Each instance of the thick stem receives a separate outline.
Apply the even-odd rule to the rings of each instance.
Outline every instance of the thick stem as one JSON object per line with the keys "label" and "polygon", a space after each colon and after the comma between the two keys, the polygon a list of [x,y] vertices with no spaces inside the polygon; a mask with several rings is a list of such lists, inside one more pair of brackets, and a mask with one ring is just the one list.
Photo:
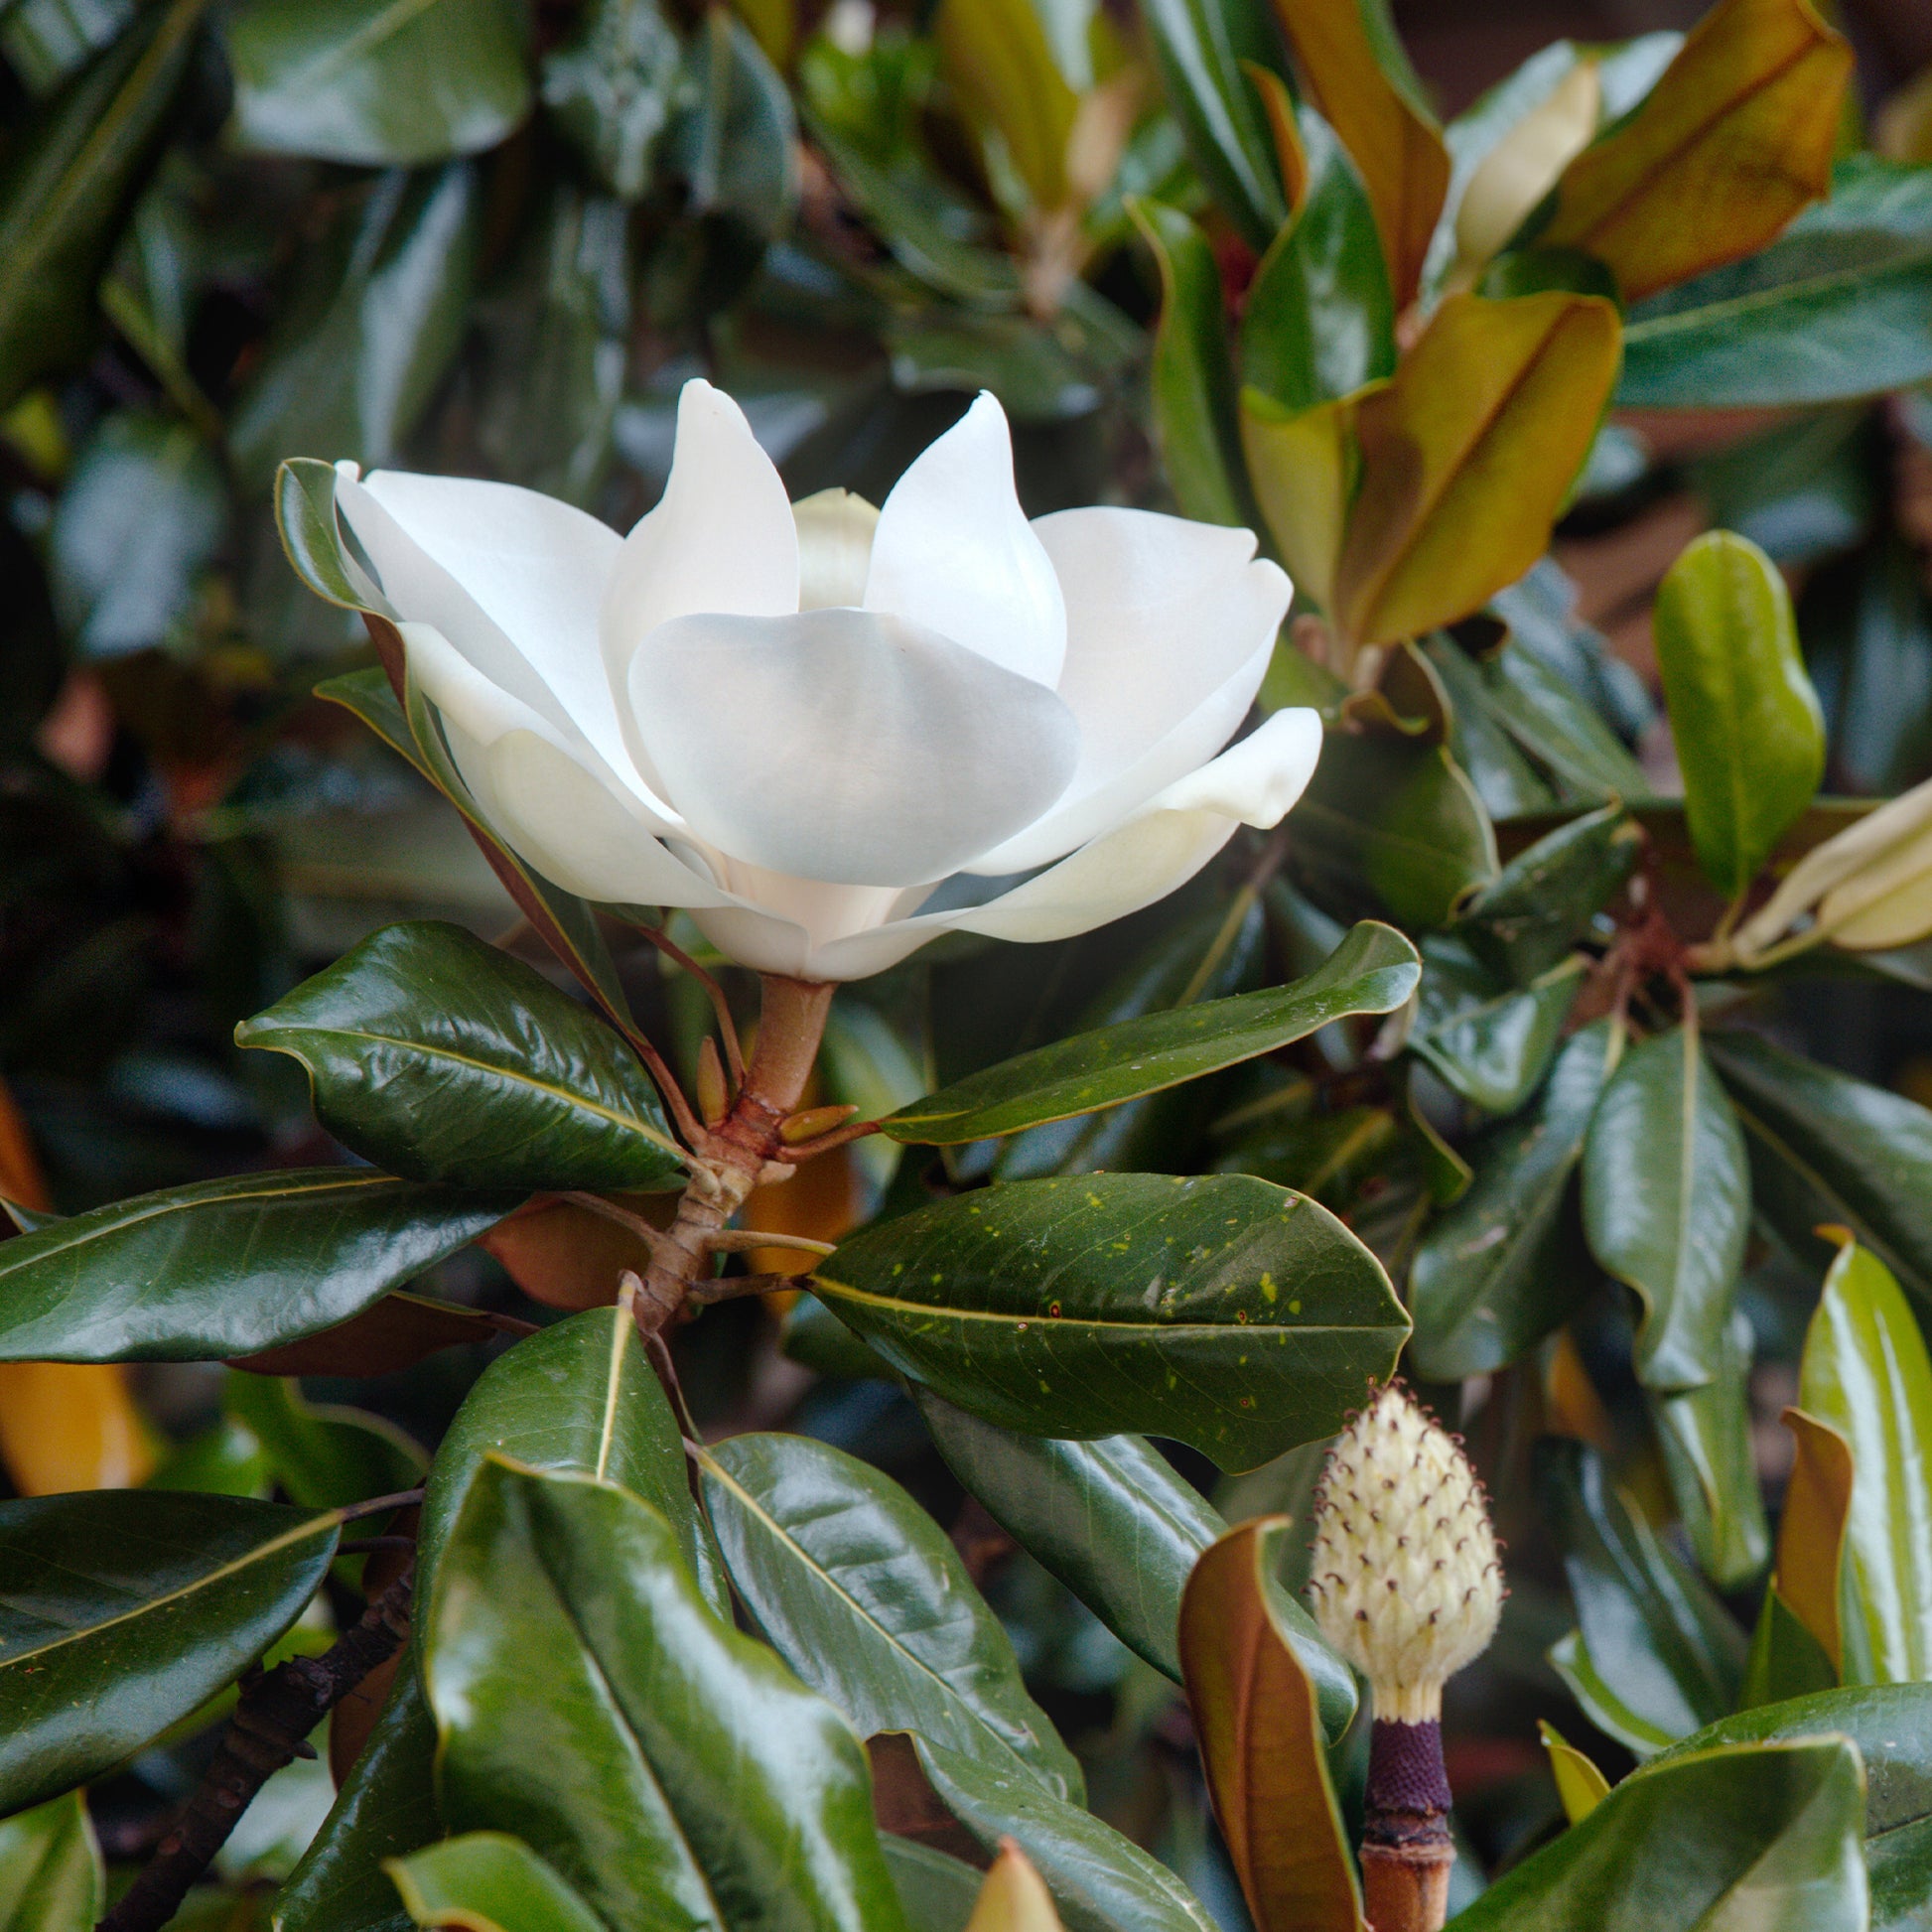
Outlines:
{"label": "thick stem", "polygon": [[361,1618],[321,1657],[295,1657],[255,1681],[242,1692],[220,1742],[185,1812],[96,1932],[157,1932],[168,1924],[228,1838],[246,1808],[268,1778],[300,1755],[313,1755],[306,1738],[329,1711],[399,1650],[408,1635],[413,1564],[371,1601]]}
{"label": "thick stem", "polygon": [[1373,1932],[1441,1932],[1447,1916],[1447,1884],[1455,1854],[1449,1828],[1450,1797],[1442,1755],[1440,1723],[1432,1719],[1418,1725],[1380,1717],[1373,1723],[1361,1852],[1366,1915]]}

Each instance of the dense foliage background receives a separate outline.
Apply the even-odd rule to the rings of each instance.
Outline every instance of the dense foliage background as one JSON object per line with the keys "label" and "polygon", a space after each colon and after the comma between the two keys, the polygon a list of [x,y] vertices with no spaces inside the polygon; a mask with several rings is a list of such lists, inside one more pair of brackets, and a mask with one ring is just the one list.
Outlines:
{"label": "dense foliage background", "polygon": [[[1615,1771],[1773,1692],[1932,1679],[1932,1545],[1922,1522],[1932,1372],[1887,1383],[1887,1490],[1866,1514],[1893,1567],[1848,1600],[1843,1654],[1747,1652],[1774,1560],[1787,1597],[1820,1545],[1773,1548],[1797,1449],[1777,1418],[1800,1397],[1857,1437],[1863,1342],[1806,1342],[1839,1222],[1902,1282],[1905,1330],[1932,1299],[1932,954],[1889,943],[1730,976],[1654,936],[1699,941],[1857,810],[1932,776],[1932,100],[1909,10],[1843,21],[1863,63],[1840,106],[1837,40],[1754,54],[1808,9],[1756,4],[1689,84],[1830,193],[1729,194],[1724,155],[1614,232],[1527,161],[1528,198],[1482,158],[1588,66],[1587,137],[1637,117],[1694,19],[1573,24],[1602,49],[1540,45],[1573,22],[1416,15],[1421,79],[1369,0],[1370,78],[1319,45],[1314,4],[948,0],[933,8],[655,5],[652,0],[0,0],[0,1185],[25,1222],[213,1178],[346,1162],[294,1059],[236,1045],[235,1028],[392,920],[447,919],[563,978],[443,797],[317,682],[375,664],[360,621],[310,594],[278,532],[277,466],[302,457],[495,477],[557,493],[627,529],[662,487],[677,385],[702,372],[740,398],[796,497],[837,483],[874,498],[982,385],[1008,409],[1027,509],[1128,502],[1258,528],[1306,593],[1263,701],[1319,704],[1333,728],[1317,785],[1279,839],[1245,839],[1175,899],[1089,937],[1040,949],[951,943],[838,997],[815,1097],[877,1116],[1062,1035],[1310,974],[1358,917],[1387,918],[1422,944],[1424,991],[1399,1031],[1360,1019],[1116,1110],[944,1147],[873,1137],[754,1198],[750,1224],[817,1241],[984,1182],[1096,1172],[1259,1174],[1331,1208],[1387,1266],[1417,1323],[1406,1371],[1469,1438],[1512,1550],[1503,1636],[1450,1696],[1449,1761],[1465,1843],[1457,1902],[1556,1833],[1565,1815],[1538,1719]],[[17,1497],[150,1485],[328,1506],[412,1487],[476,1380],[516,1334],[609,1302],[637,1244],[579,1207],[551,1204],[436,1261],[418,1286],[478,1318],[362,1359],[0,1362],[0,1464]],[[673,1336],[681,1385],[708,1440],[782,1429],[850,1452],[897,1479],[939,1526],[1011,1634],[1031,1692],[1080,1757],[1094,1811],[1167,1862],[1231,1929],[1244,1917],[1177,1693],[989,1509],[968,1418],[911,1394],[809,1297],[728,1302]],[[1659,677],[1653,592],[1689,540],[1714,525],[1752,537],[1793,588],[1796,638],[1774,609],[1757,627],[1822,697],[1828,797],[1790,713],[1713,720]],[[191,1908],[196,1925],[262,1925],[375,1719],[371,1698],[343,1707],[322,1759],[276,1774]],[[151,1854],[210,1751],[224,1692],[91,1786],[93,1825],[117,1877]],[[614,927],[631,1008],[693,1085],[711,1011],[692,981]],[[1178,1442],[1169,1458],[1229,1519],[1309,1508],[1320,1443],[1231,1477]],[[1505,368],[1524,421],[1486,472],[1449,416],[1469,367]],[[1740,764],[1766,837],[1687,822],[1678,758]],[[887,1822],[955,1853],[973,1843],[920,1779],[878,1773]],[[1614,1011],[1655,1076],[1585,1149]],[[282,1645],[320,1650],[359,1612],[370,1580],[342,1559]],[[1427,515],[1403,495],[1393,453],[1417,444],[1457,472]],[[1437,366],[1421,317],[1445,301],[1475,304],[1464,360]],[[1701,1264],[1613,1209],[1672,1189]],[[1396,155],[1441,171],[1447,208],[1403,211]],[[1532,297],[1549,328],[1519,349],[1478,306]],[[1692,1179],[1657,1124],[1707,1107]],[[1333,1759],[1344,1808],[1359,1804],[1362,1726]],[[1784,63],[1800,85],[1762,128],[1747,123]]]}

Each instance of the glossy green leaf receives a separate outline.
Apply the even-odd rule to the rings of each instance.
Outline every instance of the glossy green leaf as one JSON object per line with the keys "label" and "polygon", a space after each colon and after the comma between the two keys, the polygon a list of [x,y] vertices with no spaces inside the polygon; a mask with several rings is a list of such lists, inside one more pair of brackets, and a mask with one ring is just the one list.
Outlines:
{"label": "glossy green leaf", "polygon": [[1864,1841],[1869,1877],[1872,1932],[1903,1932],[1923,1925],[1932,1906],[1932,1688],[1916,1685],[1833,1690],[1747,1711],[1722,1720],[1668,1755],[1724,1745],[1790,1741],[1827,1734],[1849,1737],[1858,1748],[1865,1774]]}
{"label": "glossy green leaf", "polygon": [[1355,927],[1317,973],[1286,986],[1173,1009],[1098,1029],[1010,1059],[902,1108],[884,1123],[884,1131],[899,1141],[956,1145],[1016,1132],[1031,1126],[1092,1112],[1273,1051],[1348,1015],[1389,1013],[1410,996],[1421,974],[1414,947],[1390,927],[1366,921]]}
{"label": "glossy green leaf", "polygon": [[190,60],[207,0],[172,0],[118,39],[64,91],[52,97],[12,135],[0,180],[0,409],[10,405],[36,376],[75,355],[92,333],[96,284],[111,252],[119,219],[145,167]]}
{"label": "glossy green leaf", "polygon": [[692,1581],[676,1531],[645,1501],[590,1477],[529,1472],[490,1457],[479,1467],[445,1551],[429,1617],[424,1680],[443,1739],[440,1766],[445,1811],[454,1829],[514,1829],[608,1923],[718,1928],[753,1925],[773,1932],[904,1932],[904,1921],[879,1846],[863,1747],[831,1707],[802,1687],[767,1650],[719,1621]]}
{"label": "glossy green leaf", "polygon": [[1564,1046],[1539,1099],[1515,1120],[1499,1127],[1471,1153],[1476,1175],[1464,1194],[1427,1227],[1416,1249],[1410,1277],[1410,1306],[1417,1328],[1411,1350],[1418,1371],[1431,1379],[1449,1380],[1501,1368],[1565,1318],[1587,1283],[1576,1266],[1566,1207],[1571,1178],[1580,1162],[1592,1115],[1622,1052],[1621,1035],[1607,1019],[1584,1028]]}
{"label": "glossy green leaf", "polygon": [[1576,1441],[1549,1439],[1539,1446],[1538,1490],[1543,1514],[1560,1548],[1590,1662],[1634,1715],[1671,1739],[1685,1736],[1734,1708],[1747,1650],[1744,1636],[1701,1578],[1666,1547],[1609,1483],[1599,1456]]}
{"label": "glossy green leaf", "polygon": [[[1472,999],[1458,998],[1462,987],[1439,989],[1437,1000],[1426,999],[1408,1044],[1448,1085],[1473,1105],[1495,1116],[1512,1114],[1540,1088],[1556,1054],[1566,1021],[1583,983],[1583,962],[1567,960],[1522,990],[1495,991],[1491,982]],[[1445,978],[1432,954],[1424,985]],[[1485,982],[1488,976],[1477,973],[1468,977]]]}
{"label": "glossy green leaf", "polygon": [[680,1429],[627,1311],[621,1307],[586,1310],[527,1337],[495,1359],[478,1379],[442,1440],[429,1479],[419,1542],[419,1595],[428,1600],[443,1548],[477,1470],[487,1455],[503,1455],[526,1467],[583,1474],[615,1484],[649,1501],[676,1530],[684,1558],[714,1609],[726,1616],[731,1600],[718,1553],[689,1489]]}
{"label": "glossy green leaf", "polygon": [[415,1925],[431,1928],[458,1925],[475,1932],[604,1932],[604,1920],[521,1841],[502,1833],[477,1832],[454,1838],[388,1862],[386,1867]]}
{"label": "glossy green leaf", "polygon": [[1577,817],[1516,855],[1461,910],[1456,924],[1473,952],[1512,982],[1524,986],[1556,968],[1633,871],[1643,846],[1642,829],[1614,805]]}
{"label": "glossy green leaf", "polygon": [[1582,1168],[1584,1220],[1592,1252],[1601,1265],[1636,1291],[1645,1309],[1637,1339],[1637,1372],[1648,1388],[1669,1391],[1701,1387],[1717,1376],[1750,1222],[1750,1178],[1744,1138],[1726,1094],[1702,1053],[1696,1028],[1679,1027],[1642,1040],[1625,1053],[1602,1097],[1586,1142]]}
{"label": "glossy green leaf", "polygon": [[1179,1177],[1122,1174],[1017,1182],[924,1208],[867,1230],[845,1244],[813,1277],[819,1297],[899,1371],[981,1417],[1010,1428],[1089,1439],[1131,1430],[1183,1440],[1228,1467],[1247,1467],[1298,1443],[1330,1433],[1370,1379],[1386,1376],[1408,1329],[1379,1263],[1336,1219],[1311,1200],[1245,1175]]}
{"label": "glossy green leaf", "polygon": [[542,60],[542,94],[551,120],[590,165],[604,187],[626,202],[637,202],[650,187],[657,150],[674,105],[682,56],[677,36],[654,0],[594,0],[583,9],[575,32]]}
{"label": "glossy green leaf", "polygon": [[1155,201],[1130,200],[1128,206],[1160,272],[1162,300],[1150,374],[1154,434],[1170,487],[1182,514],[1197,521],[1253,526],[1241,457],[1235,381],[1223,312],[1219,270],[1206,237],[1186,214]]}
{"label": "glossy green leaf", "polygon": [[1023,1685],[1012,1641],[981,1595],[943,1530],[897,1482],[839,1449],[803,1437],[752,1434],[733,1438],[699,1458],[703,1495],[736,1589],[768,1639],[802,1679],[842,1711],[862,1736],[906,1729],[1009,1773],[1024,1770],[1069,1800],[1084,1796],[1079,1766]]}
{"label": "glossy green leaf", "polygon": [[236,1372],[227,1378],[223,1398],[225,1414],[243,1424],[261,1446],[267,1470],[291,1502],[310,1508],[341,1507],[417,1487],[423,1479],[429,1457],[402,1430],[372,1414],[345,1407],[315,1405],[303,1399],[296,1380]]}
{"label": "glossy green leaf", "polygon": [[104,1876],[100,1855],[81,1792],[74,1791],[0,1822],[0,1928],[5,1932],[91,1932],[103,1908]]}
{"label": "glossy green leaf", "polygon": [[1671,1488],[1693,1550],[1703,1570],[1723,1590],[1734,1589],[1762,1572],[1770,1558],[1770,1538],[1755,1464],[1749,1385],[1753,1335],[1747,1315],[1732,1310],[1712,1382],[1702,1388],[1674,1394],[1651,1394],[1650,1408]]}
{"label": "glossy green leaf", "polygon": [[[1490,716],[1555,779],[1563,795],[1583,801],[1613,797],[1628,801],[1649,796],[1652,788],[1642,769],[1599,711],[1578,687],[1574,672],[1558,668],[1513,635],[1478,666]],[[1492,601],[1492,610],[1503,611],[1509,593]]]}
{"label": "glossy green leaf", "polygon": [[1750,1034],[1728,1033],[1710,1036],[1706,1047],[1747,1132],[1754,1170],[1756,1206],[1804,1261],[1824,1269],[1833,1250],[1812,1231],[1820,1224],[1847,1225],[1924,1306],[1932,1305],[1932,1113],[1904,1097],[1784,1050]]}
{"label": "glossy green leaf", "polygon": [[410,1923],[381,1862],[415,1851],[443,1836],[433,1777],[436,1729],[423,1697],[412,1650],[399,1670],[388,1700],[320,1831],[277,1896],[275,1932],[398,1932]]}
{"label": "glossy green leaf", "polygon": [[1765,1588],[1739,1694],[1738,1709],[1743,1712],[1838,1688],[1839,1678],[1831,1658],[1776,1587],[1775,1579]]}
{"label": "glossy green leaf", "polygon": [[759,238],[775,239],[786,230],[799,195],[796,116],[783,81],[746,25],[729,8],[713,7],[688,45],[686,67],[688,108],[670,131],[671,150],[684,175],[693,210],[731,217]]}
{"label": "glossy green leaf", "polygon": [[1354,165],[1320,116],[1305,105],[1297,117],[1311,177],[1305,206],[1269,246],[1249,286],[1240,326],[1241,381],[1288,410],[1300,410],[1341,398],[1395,372],[1394,305],[1373,209]]}
{"label": "glossy green leaf", "polygon": [[1057,207],[1068,199],[1068,144],[1079,105],[1078,95],[1062,73],[1040,13],[1027,0],[942,0],[933,25],[941,69],[969,124],[984,144],[1003,152],[1034,207],[1043,211]]}
{"label": "glossy green leaf", "polygon": [[61,495],[49,536],[54,597],[64,625],[86,656],[103,658],[168,644],[191,619],[203,576],[222,532],[227,509],[220,465],[191,428],[163,417],[127,412],[108,417],[94,433]]}
{"label": "glossy green leaf", "polygon": [[1755,544],[1730,532],[1715,531],[1696,539],[1680,556],[1658,588],[1653,623],[1659,663],[1684,778],[1688,821],[1698,860],[1717,889],[1733,898],[1745,891],[1779,840],[1815,797],[1824,770],[1825,739],[1822,713],[1801,657],[1790,595],[1778,570]]}
{"label": "glossy green leaf", "polygon": [[482,205],[477,176],[467,164],[456,163],[431,173],[384,173],[345,207],[339,225],[306,258],[313,289],[285,312],[229,418],[230,446],[240,476],[254,486],[267,486],[283,459],[321,453],[330,460],[352,459],[366,468],[394,464],[448,369],[465,333],[481,235]]}
{"label": "glossy green leaf", "polygon": [[[1175,1682],[1180,1678],[1174,1635],[1181,1593],[1196,1558],[1226,1527],[1212,1508],[1141,1436],[1120,1436],[1082,1443],[1022,1435],[981,1420],[919,1387],[913,1393],[934,1443],[960,1481],[1016,1541],[1055,1576],[1132,1649]],[[1352,1714],[1355,1687],[1345,1671],[1335,1667],[1317,1681],[1327,1703],[1323,1718],[1334,1730],[1342,1702]]]}
{"label": "glossy green leaf", "polygon": [[1917,1682],[1932,1677],[1932,1480],[1923,1451],[1932,1430],[1932,1364],[1921,1330],[1894,1278],[1874,1254],[1848,1243],[1833,1265],[1808,1333],[1800,1373],[1799,1406],[1843,1435],[1852,1447],[1854,1476],[1846,1548],[1848,1621],[1844,1635],[1846,1680],[1881,1683]]}
{"label": "glossy green leaf", "polygon": [[1628,407],[1794,406],[1867,395],[1925,380],[1932,368],[1932,173],[1861,154],[1838,163],[1829,200],[1806,210],[1773,243],[1742,261],[1682,284],[1640,305],[1629,318],[1618,403]]}
{"label": "glossy green leaf", "polygon": [[308,1071],[318,1119],[340,1140],[371,1163],[414,1179],[522,1190],[617,1189],[647,1191],[677,1185],[683,1172],[655,1091],[642,1066],[616,1033],[528,966],[450,923],[414,921],[383,928],[235,1031],[238,1044],[288,1053]]}
{"label": "glossy green leaf", "polygon": [[477,1237],[518,1204],[518,1195],[467,1193],[405,1181],[364,1170],[313,1169],[232,1176],[111,1203],[0,1244],[0,1360],[219,1360],[249,1354],[335,1326]]}
{"label": "glossy green leaf", "polygon": [[1671,1745],[1681,1733],[1668,1730],[1632,1709],[1598,1669],[1579,1629],[1573,1629],[1548,1650],[1547,1659],[1587,1718],[1601,1731],[1621,1743],[1641,1760]]}
{"label": "glossy green leaf", "polygon": [[293,457],[281,464],[273,483],[277,526],[288,561],[310,590],[325,600],[348,610],[367,611],[393,617],[393,611],[344,540],[335,501],[337,474],[333,464],[315,458]]}
{"label": "glossy green leaf", "polygon": [[1822,1737],[1801,1742],[1712,1747],[1643,1769],[1614,1788],[1585,1819],[1510,1870],[1457,1917],[1458,1932],[1714,1932],[1749,1926],[1756,1932],[1861,1932],[1866,1924],[1867,1894],[1861,1829],[1864,1798],[1859,1751],[1844,1737]]}
{"label": "glossy green leaf", "polygon": [[225,22],[225,46],[234,82],[235,137],[246,148],[365,166],[417,166],[490,148],[509,134],[528,112],[532,92],[526,53],[527,17],[514,0],[424,0],[402,7],[389,0],[243,0]]}
{"label": "glossy green leaf", "polygon": [[882,1832],[881,1844],[907,1921],[921,1932],[964,1932],[976,1908],[983,1881],[982,1872],[961,1860],[904,1837]]}
{"label": "glossy green leaf", "polygon": [[108,1490],[0,1503],[0,1703],[8,1717],[0,1742],[0,1810],[17,1810],[98,1776],[229,1683],[295,1620],[321,1581],[338,1540],[338,1517],[228,1497]]}
{"label": "glossy green leaf", "polygon": [[1218,1932],[1217,1922],[1172,1871],[1137,1845],[1087,1811],[1060,1798],[1035,1778],[967,1757],[915,1736],[918,1762],[947,1808],[990,1854],[1008,1837],[1016,1841],[1049,1886],[1068,1932]]}

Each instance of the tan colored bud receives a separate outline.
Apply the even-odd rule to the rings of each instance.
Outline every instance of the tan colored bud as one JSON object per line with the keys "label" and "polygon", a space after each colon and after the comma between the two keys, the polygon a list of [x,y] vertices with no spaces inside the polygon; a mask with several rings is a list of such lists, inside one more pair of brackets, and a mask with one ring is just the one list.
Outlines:
{"label": "tan colored bud", "polygon": [[1459,257],[1468,270],[1478,269],[1507,244],[1519,226],[1549,193],[1571,162],[1592,139],[1600,107],[1601,89],[1594,62],[1583,61],[1573,68],[1546,99],[1526,114],[1492,148],[1471,177],[1457,210],[1455,229]]}
{"label": "tan colored bud", "polygon": [[1370,1680],[1374,1717],[1416,1725],[1439,1718],[1443,1683],[1486,1648],[1497,1627],[1504,1590],[1498,1551],[1483,1490],[1458,1444],[1398,1384],[1390,1384],[1351,1420],[1332,1449],[1317,1495],[1310,1595],[1315,1619],[1328,1643]]}

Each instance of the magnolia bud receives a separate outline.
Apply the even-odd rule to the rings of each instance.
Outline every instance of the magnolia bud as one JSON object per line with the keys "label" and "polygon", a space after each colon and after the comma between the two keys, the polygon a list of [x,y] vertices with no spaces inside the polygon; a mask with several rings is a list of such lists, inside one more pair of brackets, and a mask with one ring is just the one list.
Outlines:
{"label": "magnolia bud", "polygon": [[1459,1446],[1397,1384],[1389,1385],[1352,1419],[1332,1449],[1317,1497],[1311,1594],[1315,1619],[1330,1644],[1370,1680],[1374,1717],[1417,1725],[1440,1717],[1442,1685],[1485,1648],[1496,1630],[1504,1593],[1496,1544],[1483,1491]]}

